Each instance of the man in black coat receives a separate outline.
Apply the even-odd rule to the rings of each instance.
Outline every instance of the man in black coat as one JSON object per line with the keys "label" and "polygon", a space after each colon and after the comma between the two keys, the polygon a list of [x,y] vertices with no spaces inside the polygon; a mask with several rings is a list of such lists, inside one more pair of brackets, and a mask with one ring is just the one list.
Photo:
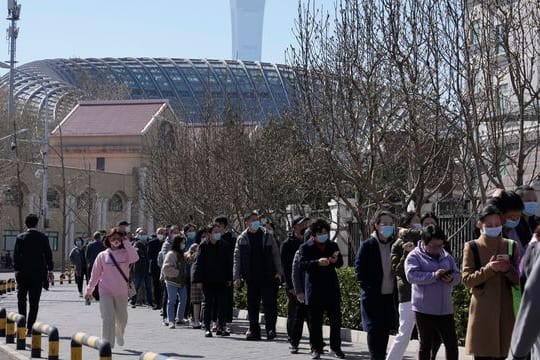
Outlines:
{"label": "man in black coat", "polygon": [[[50,246],[48,237],[36,229],[39,219],[37,215],[33,214],[29,214],[25,219],[25,223],[27,230],[17,236],[14,251],[14,264],[15,276],[18,286],[18,312],[26,317],[27,321],[27,337],[31,332],[32,326],[36,320],[38,312],[42,286],[53,276],[52,272],[53,268],[52,252]],[[29,303],[29,311],[27,315],[27,294]]]}
{"label": "man in black coat", "polygon": [[[214,219],[214,224],[218,226],[219,231],[221,234],[221,239],[228,247],[228,253],[229,261],[232,267],[233,261],[234,251],[236,243],[236,238],[228,228],[228,218],[224,216],[220,216]],[[233,319],[233,310],[234,306],[233,295],[233,286],[226,288],[226,295],[224,301],[225,320],[228,324],[232,323]],[[228,328],[227,331],[231,331]]]}
{"label": "man in black coat", "polygon": [[[93,234],[93,240],[87,245],[85,254],[87,267],[87,279],[90,279],[93,266],[95,260],[98,254],[107,248],[103,245],[102,238],[102,233],[98,231]],[[92,294],[95,300],[99,301],[99,290],[97,285]]]}
{"label": "man in black coat", "polygon": [[[302,326],[305,318],[304,314],[298,312],[299,307],[304,307],[303,304],[298,301],[294,289],[292,277],[292,270],[293,260],[296,252],[304,241],[304,234],[307,223],[309,219],[301,216],[296,216],[292,222],[292,231],[283,243],[281,247],[281,261],[284,273],[286,288],[286,293],[288,298],[287,307],[287,329],[288,339],[291,344],[291,353],[298,353],[298,344],[296,341],[292,341],[293,337],[293,329],[296,321],[301,320]],[[301,319],[297,319],[297,313],[299,318],[301,317]]]}
{"label": "man in black coat", "polygon": [[152,235],[150,240],[148,243],[147,248],[149,264],[149,268],[151,279],[153,291],[153,299],[155,300],[153,308],[155,310],[161,309],[161,301],[162,297],[161,290],[161,284],[160,279],[161,269],[157,263],[157,259],[163,243],[165,238],[166,230],[164,227],[159,227],[156,232],[156,235]]}
{"label": "man in black coat", "polygon": [[339,281],[335,270],[343,265],[343,259],[337,244],[329,239],[330,225],[324,219],[317,219],[310,225],[311,238],[299,248],[299,268],[305,272],[305,302],[308,306],[311,323],[310,332],[310,341],[312,349],[312,359],[319,359],[323,351],[322,327],[325,310],[328,317],[330,328],[330,346],[336,358],[346,358],[341,348],[341,298]]}

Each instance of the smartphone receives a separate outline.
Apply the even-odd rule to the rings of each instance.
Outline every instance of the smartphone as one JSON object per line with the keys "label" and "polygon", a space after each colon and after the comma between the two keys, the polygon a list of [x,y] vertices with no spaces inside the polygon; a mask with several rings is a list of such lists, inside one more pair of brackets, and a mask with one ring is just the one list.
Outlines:
{"label": "smartphone", "polygon": [[509,260],[509,256],[506,254],[500,254],[496,255],[496,260],[504,260],[508,261]]}
{"label": "smartphone", "polygon": [[445,271],[443,275],[444,276],[451,275],[453,274],[453,270],[451,269],[446,271]]}
{"label": "smartphone", "polygon": [[339,251],[335,251],[332,256],[333,257],[337,257],[339,255]]}

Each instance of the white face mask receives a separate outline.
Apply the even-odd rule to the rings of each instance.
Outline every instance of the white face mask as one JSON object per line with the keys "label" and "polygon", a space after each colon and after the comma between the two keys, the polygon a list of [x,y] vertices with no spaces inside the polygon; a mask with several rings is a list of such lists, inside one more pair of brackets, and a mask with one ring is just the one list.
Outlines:
{"label": "white face mask", "polygon": [[121,243],[121,241],[117,240],[113,241],[111,241],[111,247],[115,249],[119,247]]}
{"label": "white face mask", "polygon": [[157,234],[157,237],[159,240],[163,240],[164,239],[164,235],[162,234]]}
{"label": "white face mask", "polygon": [[180,246],[180,249],[183,250],[185,249],[185,245],[183,242]]}

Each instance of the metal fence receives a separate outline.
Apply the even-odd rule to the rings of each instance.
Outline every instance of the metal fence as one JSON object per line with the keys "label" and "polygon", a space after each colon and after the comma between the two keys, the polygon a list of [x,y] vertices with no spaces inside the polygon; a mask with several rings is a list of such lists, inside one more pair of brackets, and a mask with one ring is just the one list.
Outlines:
{"label": "metal fence", "polygon": [[[453,255],[459,268],[461,261],[465,242],[476,238],[475,234],[476,226],[476,216],[447,216],[439,218],[439,225],[445,232],[448,238]],[[354,260],[359,246],[363,238],[362,237],[360,224],[355,222],[351,222],[348,227],[349,231],[349,264],[354,264]]]}

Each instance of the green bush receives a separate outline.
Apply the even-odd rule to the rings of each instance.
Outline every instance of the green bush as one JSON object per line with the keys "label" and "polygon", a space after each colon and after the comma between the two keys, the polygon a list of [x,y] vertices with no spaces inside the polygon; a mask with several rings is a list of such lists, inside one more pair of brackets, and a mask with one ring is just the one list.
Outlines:
{"label": "green bush", "polygon": [[[340,284],[342,300],[341,308],[342,314],[342,325],[344,328],[357,329],[361,329],[361,323],[359,293],[359,284],[356,279],[353,267],[344,267],[337,270],[338,277]],[[461,345],[463,345],[467,326],[469,302],[470,302],[470,291],[460,284],[453,290],[454,315],[456,327],[456,334]],[[278,293],[278,316],[287,317],[287,297],[285,293],[285,289],[281,288]],[[236,307],[240,309],[247,309],[247,298],[245,287],[239,290],[235,290],[234,298]]]}

